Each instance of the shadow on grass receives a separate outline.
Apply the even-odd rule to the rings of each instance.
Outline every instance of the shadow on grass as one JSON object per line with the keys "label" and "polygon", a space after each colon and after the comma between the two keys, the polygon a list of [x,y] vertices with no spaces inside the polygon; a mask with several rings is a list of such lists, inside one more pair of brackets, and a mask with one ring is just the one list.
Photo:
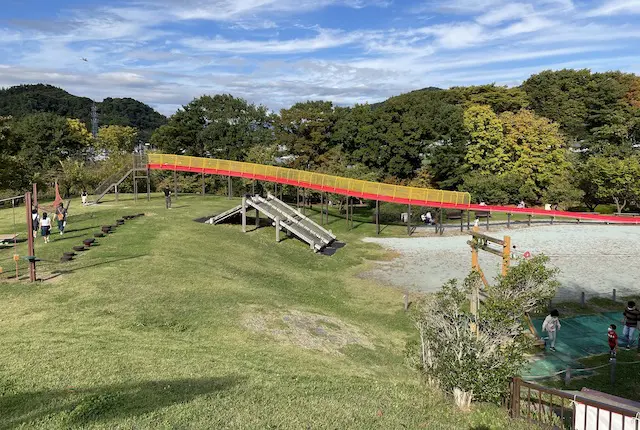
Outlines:
{"label": "shadow on grass", "polygon": [[230,389],[244,382],[245,378],[237,376],[224,376],[226,377],[149,381],[140,383],[111,385],[102,387],[30,392],[0,396],[0,429],[5,429],[32,424],[43,418],[54,418],[59,415],[63,425],[83,427],[95,423],[110,420],[120,420],[141,415],[176,404],[188,402],[198,397]]}
{"label": "shadow on grass", "polygon": [[[142,257],[149,255],[150,254],[141,254],[132,256],[113,259],[103,261],[96,263],[78,267],[74,267],[70,269],[65,269],[51,271],[53,275],[59,275],[72,273],[79,270],[82,270],[111,263],[123,261],[130,260]],[[91,245],[94,247],[99,245]]]}

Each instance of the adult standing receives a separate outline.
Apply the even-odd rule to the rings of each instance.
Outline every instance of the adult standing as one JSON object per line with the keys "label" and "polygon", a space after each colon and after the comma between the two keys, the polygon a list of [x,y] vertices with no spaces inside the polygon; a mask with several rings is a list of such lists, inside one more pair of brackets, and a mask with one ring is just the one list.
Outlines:
{"label": "adult standing", "polygon": [[86,190],[83,190],[81,194],[82,204],[83,206],[87,204],[87,199],[88,195]]}
{"label": "adult standing", "polygon": [[61,236],[64,232],[64,230],[66,225],[66,221],[67,211],[64,206],[65,205],[61,202],[60,202],[55,211],[59,233]]}
{"label": "adult standing", "polygon": [[633,301],[628,301],[627,307],[623,313],[623,322],[624,324],[622,340],[626,343],[626,349],[629,350],[632,348],[635,343],[636,339],[636,333],[638,328],[638,324],[640,320],[640,310],[636,307],[636,303]]}
{"label": "adult standing", "polygon": [[167,209],[171,209],[171,192],[168,186],[166,186],[163,191],[165,196],[165,204]]}

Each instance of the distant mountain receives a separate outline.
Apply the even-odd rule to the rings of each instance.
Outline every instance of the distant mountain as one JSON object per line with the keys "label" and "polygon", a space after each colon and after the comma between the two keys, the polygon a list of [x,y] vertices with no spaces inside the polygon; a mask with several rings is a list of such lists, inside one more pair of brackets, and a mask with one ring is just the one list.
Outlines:
{"label": "distant mountain", "polygon": [[[91,129],[91,112],[92,102],[89,98],[75,96],[60,88],[43,84],[21,85],[0,90],[0,116],[22,117],[37,112],[48,112],[70,118],[76,118],[82,120]],[[149,106],[131,98],[107,98],[102,102],[96,103],[98,113],[99,125],[119,125],[136,127],[140,132],[140,139],[147,140],[155,129],[166,123],[167,118],[159,113]]]}

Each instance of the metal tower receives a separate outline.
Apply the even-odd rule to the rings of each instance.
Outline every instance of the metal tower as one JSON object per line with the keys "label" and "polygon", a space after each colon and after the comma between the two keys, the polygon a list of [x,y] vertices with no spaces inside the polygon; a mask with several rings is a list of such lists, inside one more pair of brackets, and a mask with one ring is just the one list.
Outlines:
{"label": "metal tower", "polygon": [[98,119],[97,108],[95,102],[93,102],[91,110],[91,118],[92,134],[94,138],[96,138],[98,133]]}

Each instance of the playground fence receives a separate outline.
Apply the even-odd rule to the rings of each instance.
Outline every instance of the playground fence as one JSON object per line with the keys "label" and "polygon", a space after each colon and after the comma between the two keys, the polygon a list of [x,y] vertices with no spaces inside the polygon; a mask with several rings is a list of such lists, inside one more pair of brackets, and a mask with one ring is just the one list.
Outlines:
{"label": "playground fence", "polygon": [[568,392],[547,387],[534,383],[524,381],[518,378],[514,378],[511,383],[509,409],[512,417],[518,419],[524,419],[528,422],[552,428],[585,429],[621,429],[639,430],[638,411],[630,407],[619,406],[601,402],[585,396],[578,392]]}

